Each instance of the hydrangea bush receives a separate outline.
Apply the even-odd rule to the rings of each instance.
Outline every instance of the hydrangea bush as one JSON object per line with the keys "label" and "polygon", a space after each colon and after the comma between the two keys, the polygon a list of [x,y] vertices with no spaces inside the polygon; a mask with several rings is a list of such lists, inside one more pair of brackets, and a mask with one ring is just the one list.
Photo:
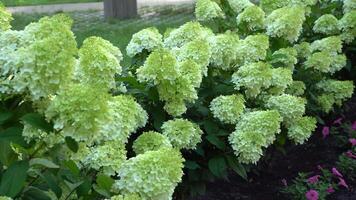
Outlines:
{"label": "hydrangea bush", "polygon": [[342,71],[353,70],[346,50],[355,43],[356,29],[356,10],[355,1],[303,0],[262,0],[258,3],[247,0],[198,0],[195,9],[196,20],[162,33],[154,27],[146,28],[133,35],[125,53],[133,59],[132,66],[121,66],[123,55],[120,49],[100,37],[88,37],[79,48],[71,28],[73,21],[68,17],[61,14],[43,18],[18,31],[11,30],[11,16],[2,5],[0,11],[0,99],[2,103],[0,119],[1,130],[0,145],[6,156],[0,158],[0,195],[16,198],[21,196],[64,199],[73,199],[170,200],[178,184],[183,181],[176,197],[188,190],[193,193],[205,188],[203,183],[217,177],[225,177],[229,167],[246,180],[248,170],[268,160],[263,160],[267,148],[280,149],[284,145],[304,144],[316,128],[317,116],[331,112],[353,95],[354,81],[338,80]]}

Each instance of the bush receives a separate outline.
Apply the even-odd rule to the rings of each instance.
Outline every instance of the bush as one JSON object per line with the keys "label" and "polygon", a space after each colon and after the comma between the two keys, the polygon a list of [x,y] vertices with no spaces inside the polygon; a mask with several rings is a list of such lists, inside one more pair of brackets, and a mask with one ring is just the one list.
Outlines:
{"label": "bush", "polygon": [[[256,5],[247,0],[199,0],[196,5],[196,14],[198,21],[189,22],[162,35],[154,28],[145,29],[135,34],[126,50],[132,58],[132,66],[121,67],[122,52],[106,40],[96,37],[87,38],[78,50],[71,28],[72,20],[61,14],[44,18],[20,31],[10,30],[11,15],[1,7],[0,59],[1,125],[1,145],[2,149],[0,195],[14,197],[92,199],[100,198],[125,199],[171,199],[175,188],[183,178],[181,191],[188,190],[194,193],[204,192],[205,182],[217,177],[226,177],[229,167],[245,179],[247,171],[258,163],[267,148],[292,143],[300,144],[306,141],[316,127],[316,116],[323,112],[331,112],[335,105],[339,106],[352,95],[354,86],[352,81],[336,80],[337,74],[351,61],[342,53],[355,39],[355,8],[350,0],[343,5],[335,1],[262,0],[260,5]],[[344,13],[338,11],[343,7]]]}

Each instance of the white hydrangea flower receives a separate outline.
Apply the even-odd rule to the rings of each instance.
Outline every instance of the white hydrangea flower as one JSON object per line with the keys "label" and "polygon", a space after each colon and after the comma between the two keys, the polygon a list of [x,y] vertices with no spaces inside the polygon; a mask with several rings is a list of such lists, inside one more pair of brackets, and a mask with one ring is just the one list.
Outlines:
{"label": "white hydrangea flower", "polygon": [[343,0],[343,9],[344,13],[346,13],[356,10],[356,0]]}
{"label": "white hydrangea flower", "polygon": [[134,34],[133,35],[131,40],[128,45],[126,49],[128,56],[132,57],[138,54],[143,52],[143,50],[148,50],[146,51],[151,52],[163,46],[163,36],[159,33],[158,29],[154,27],[150,27],[142,30]]}
{"label": "white hydrangea flower", "polygon": [[313,31],[316,33],[320,33],[330,35],[335,34],[339,32],[338,20],[334,15],[330,14],[325,14],[320,17],[314,22]]}
{"label": "white hydrangea flower", "polygon": [[228,0],[228,2],[231,7],[237,14],[241,13],[244,9],[255,5],[248,0]]}
{"label": "white hydrangea flower", "polygon": [[260,7],[256,6],[252,6],[248,7],[242,12],[237,16],[236,21],[239,29],[245,30],[243,29],[246,28],[248,29],[246,30],[253,31],[254,31],[262,29],[265,27],[265,13]]}
{"label": "white hydrangea flower", "polygon": [[215,118],[217,118],[221,121],[225,123],[232,124],[236,124],[238,121],[240,116],[243,112],[245,108],[244,101],[245,103],[245,101],[242,95],[239,94],[237,95],[220,96],[213,99],[210,104],[210,109],[212,112]]}
{"label": "white hydrangea flower", "polygon": [[295,142],[297,144],[302,144],[309,138],[312,133],[316,128],[316,119],[312,117],[302,117],[293,121],[288,128],[288,138],[289,138]]}
{"label": "white hydrangea flower", "polygon": [[195,9],[195,15],[198,21],[207,21],[212,20],[218,18],[225,18],[225,14],[216,2],[209,0],[197,0],[196,6]]}

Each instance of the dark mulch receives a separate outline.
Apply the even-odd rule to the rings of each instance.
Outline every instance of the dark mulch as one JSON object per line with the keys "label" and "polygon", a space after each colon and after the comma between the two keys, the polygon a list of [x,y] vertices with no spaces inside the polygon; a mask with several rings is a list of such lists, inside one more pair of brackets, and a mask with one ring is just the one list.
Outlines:
{"label": "dark mulch", "polygon": [[[322,139],[321,134],[321,127],[319,127],[315,133],[306,144],[297,146],[291,146],[286,149],[286,155],[284,155],[280,152],[274,152],[272,159],[265,168],[261,171],[259,175],[253,174],[249,174],[249,181],[243,181],[238,175],[231,173],[228,178],[230,180],[216,180],[215,182],[207,184],[206,194],[202,196],[191,198],[191,200],[285,200],[290,198],[280,193],[280,190],[283,186],[280,180],[285,179],[289,182],[300,172],[310,172],[317,171],[317,165],[320,165],[325,168],[330,168],[335,165],[339,155],[346,150],[344,149],[340,149],[335,143],[332,135],[325,139]],[[332,195],[330,195],[328,199],[333,200],[356,200],[356,183],[348,182],[351,190],[340,190]],[[356,120],[356,95],[343,107],[346,108],[342,115],[343,116],[350,120]],[[339,116],[330,116],[330,121],[334,120]]]}

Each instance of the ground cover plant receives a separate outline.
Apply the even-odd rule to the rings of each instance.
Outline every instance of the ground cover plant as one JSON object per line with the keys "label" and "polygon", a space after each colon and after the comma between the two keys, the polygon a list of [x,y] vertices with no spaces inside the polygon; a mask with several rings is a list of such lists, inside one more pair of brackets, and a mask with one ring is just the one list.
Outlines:
{"label": "ground cover plant", "polygon": [[185,195],[189,190],[192,194],[204,192],[205,183],[215,178],[225,178],[229,167],[246,180],[248,171],[259,171],[272,155],[265,154],[267,147],[282,150],[285,145],[303,144],[309,138],[316,127],[318,116],[331,111],[353,95],[354,85],[351,80],[338,80],[338,74],[341,69],[352,71],[351,63],[344,53],[353,44],[355,36],[355,1],[291,1],[264,0],[257,5],[247,1],[234,0],[224,1],[198,0],[195,11],[197,21],[191,21],[175,29],[169,29],[162,33],[154,27],[147,28],[134,34],[126,49],[126,54],[132,58],[130,66],[120,65],[123,58],[121,51],[107,40],[95,36],[87,37],[79,47],[71,30],[73,21],[67,16],[62,14],[43,18],[26,26],[23,30],[11,30],[10,22],[13,17],[1,6],[0,36],[1,96],[2,104],[0,137],[2,145],[0,194],[3,198],[38,199],[172,199],[176,190],[176,198],[186,199]]}

